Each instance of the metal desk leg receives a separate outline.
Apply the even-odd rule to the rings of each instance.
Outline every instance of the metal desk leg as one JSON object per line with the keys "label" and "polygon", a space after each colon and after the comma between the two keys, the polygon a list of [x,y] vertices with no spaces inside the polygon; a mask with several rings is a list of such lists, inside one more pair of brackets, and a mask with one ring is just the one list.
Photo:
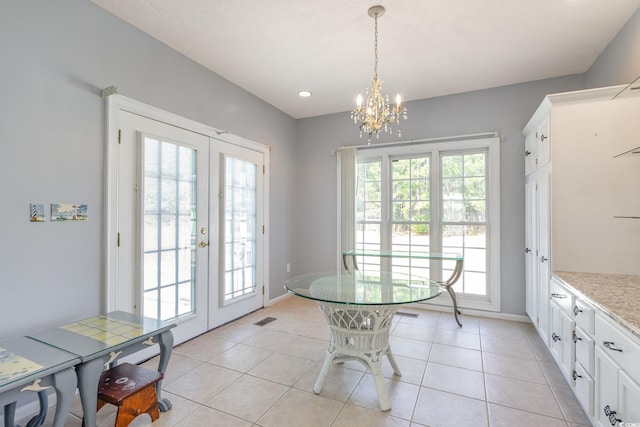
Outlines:
{"label": "metal desk leg", "polygon": [[453,302],[454,314],[455,319],[460,328],[462,325],[457,315],[462,313],[457,309],[457,301],[456,296],[454,291],[450,285],[445,285],[444,287],[451,297]]}
{"label": "metal desk leg", "polygon": [[[344,266],[346,271],[349,271],[349,268],[346,260],[348,255],[347,254],[343,254],[342,257]],[[352,261],[354,266],[354,270],[359,270],[356,259],[356,255],[351,255],[352,257]]]}
{"label": "metal desk leg", "polygon": [[456,265],[452,274],[447,280],[439,283],[448,292],[452,299],[454,311],[454,316],[457,323],[459,327],[463,327],[458,317],[458,315],[462,313],[458,309],[457,304],[457,300],[453,286],[462,274],[462,270],[463,264],[462,260],[457,260]]}

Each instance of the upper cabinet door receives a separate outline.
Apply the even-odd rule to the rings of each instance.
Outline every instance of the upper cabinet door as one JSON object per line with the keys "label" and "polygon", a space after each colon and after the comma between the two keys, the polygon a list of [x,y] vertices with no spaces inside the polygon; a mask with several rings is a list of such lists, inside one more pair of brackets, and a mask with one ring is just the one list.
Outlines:
{"label": "upper cabinet door", "polygon": [[537,129],[536,134],[536,147],[535,151],[536,155],[536,168],[539,168],[547,164],[550,160],[550,145],[551,141],[550,134],[549,117],[546,117],[540,124]]}
{"label": "upper cabinet door", "polygon": [[536,170],[537,148],[537,141],[535,133],[528,133],[525,138],[525,149],[524,153],[525,161],[525,175],[529,175]]}

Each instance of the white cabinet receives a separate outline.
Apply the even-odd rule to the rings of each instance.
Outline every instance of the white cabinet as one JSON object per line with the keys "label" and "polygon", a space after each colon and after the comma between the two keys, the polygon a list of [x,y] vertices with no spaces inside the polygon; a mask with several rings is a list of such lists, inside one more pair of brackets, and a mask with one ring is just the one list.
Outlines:
{"label": "white cabinet", "polygon": [[606,427],[618,425],[622,423],[634,423],[640,421],[640,386],[606,354],[602,348],[598,346],[595,351],[596,377],[595,415],[593,421],[596,426]]}
{"label": "white cabinet", "polygon": [[640,338],[613,321],[590,301],[578,292],[567,286],[554,275],[550,281],[550,302],[549,349],[560,369],[587,415],[596,426],[606,426],[619,425],[620,420],[631,423],[640,421],[640,342]]}
{"label": "white cabinet", "polygon": [[549,289],[550,271],[549,267],[550,217],[550,164],[547,165],[526,177],[525,200],[526,210],[525,235],[525,251],[526,275],[525,279],[526,293],[526,305],[527,313],[538,330],[545,343],[549,344]]}
{"label": "white cabinet", "polygon": [[634,423],[640,421],[640,387],[637,382],[640,378],[640,340],[630,334],[598,313],[595,319],[595,382],[596,386],[595,401],[595,424],[601,426],[610,426],[622,422]]}
{"label": "white cabinet", "polygon": [[[551,269],[570,271],[593,271],[610,262],[610,254],[621,252],[613,238],[602,235],[601,227],[593,225],[613,220],[610,210],[603,201],[614,196],[604,188],[612,185],[611,178],[618,170],[629,169],[628,164],[623,167],[616,163],[608,151],[621,152],[618,146],[628,144],[627,136],[640,134],[640,124],[637,130],[632,123],[639,122],[626,116],[637,117],[636,109],[640,109],[640,102],[625,100],[612,100],[625,86],[605,88],[551,95],[545,98],[522,131],[525,141],[524,158],[525,176],[525,261],[526,311],[545,342],[549,345],[549,282]],[[623,247],[631,245],[632,230],[615,237],[620,241],[624,240]],[[607,165],[607,173],[599,171],[603,165]],[[582,200],[588,197],[590,201],[585,204]],[[629,182],[618,178],[616,182]],[[593,188],[598,188],[598,194],[594,193]],[[596,239],[592,233],[600,233]]]}

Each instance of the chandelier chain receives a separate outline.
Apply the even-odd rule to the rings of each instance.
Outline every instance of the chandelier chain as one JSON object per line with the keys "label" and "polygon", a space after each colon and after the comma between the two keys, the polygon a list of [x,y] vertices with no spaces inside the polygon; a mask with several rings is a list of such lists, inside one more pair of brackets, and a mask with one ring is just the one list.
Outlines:
{"label": "chandelier chain", "polygon": [[378,74],[378,70],[377,66],[378,62],[378,23],[377,25],[378,19],[378,14],[376,13],[374,19],[375,21],[374,28],[374,76],[377,80]]}

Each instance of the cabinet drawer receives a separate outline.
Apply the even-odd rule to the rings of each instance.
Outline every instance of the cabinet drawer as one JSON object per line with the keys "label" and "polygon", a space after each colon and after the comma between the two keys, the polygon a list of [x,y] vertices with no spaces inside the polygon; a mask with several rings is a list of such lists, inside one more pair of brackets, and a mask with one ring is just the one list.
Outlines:
{"label": "cabinet drawer", "polygon": [[589,334],[593,335],[594,333],[595,312],[592,306],[588,304],[583,300],[577,297],[571,310],[577,325]]}
{"label": "cabinet drawer", "polygon": [[580,328],[576,327],[574,331],[573,340],[575,343],[575,349],[576,361],[581,364],[584,369],[593,377],[594,371],[594,342],[592,338]]}
{"label": "cabinet drawer", "polygon": [[620,328],[604,318],[600,313],[595,317],[595,333],[596,345],[616,363],[617,363],[622,370],[626,371],[631,378],[636,381],[640,380],[640,346],[636,340],[633,340],[624,333]]}
{"label": "cabinet drawer", "polygon": [[589,417],[593,416],[594,400],[594,382],[591,376],[586,371],[584,367],[580,363],[576,363],[573,376],[575,381],[574,386],[574,392],[578,401],[586,413]]}
{"label": "cabinet drawer", "polygon": [[570,292],[561,284],[553,277],[550,282],[550,300],[555,302],[561,309],[567,313],[570,313],[574,305],[574,295]]}

